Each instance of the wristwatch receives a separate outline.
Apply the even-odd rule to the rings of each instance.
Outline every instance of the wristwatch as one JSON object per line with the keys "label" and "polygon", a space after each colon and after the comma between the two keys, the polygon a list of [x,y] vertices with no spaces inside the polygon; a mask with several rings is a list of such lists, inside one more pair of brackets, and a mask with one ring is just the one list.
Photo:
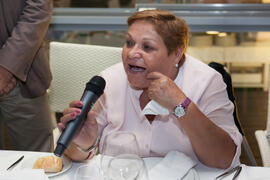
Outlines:
{"label": "wristwatch", "polygon": [[181,104],[177,105],[174,109],[174,115],[178,118],[179,118],[185,115],[186,111],[188,107],[191,102],[191,101],[187,96],[186,98]]}

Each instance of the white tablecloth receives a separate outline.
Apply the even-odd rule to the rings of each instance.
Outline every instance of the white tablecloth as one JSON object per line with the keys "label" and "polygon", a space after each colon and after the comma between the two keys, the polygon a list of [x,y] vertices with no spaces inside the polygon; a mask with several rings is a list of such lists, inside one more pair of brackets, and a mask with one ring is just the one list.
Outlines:
{"label": "white tablecloth", "polygon": [[[263,179],[268,180],[270,179],[270,168],[262,167],[254,167],[242,165],[243,169],[239,177],[239,180],[243,179],[248,180],[265,180]],[[98,157],[94,157],[93,159],[83,163],[75,162],[72,163],[72,167],[67,171],[66,172],[56,176],[49,179],[53,180],[73,180],[74,178],[75,173],[78,167],[88,164],[89,165],[95,166],[97,162]],[[202,164],[198,164],[195,168],[200,178],[200,180],[209,180],[213,179],[219,175],[224,172],[224,170],[215,168],[210,168]],[[20,169],[25,159],[26,159],[40,152],[12,151],[10,151],[0,150],[0,158],[17,155],[23,155],[26,157],[13,169]],[[144,158],[145,162],[148,169],[150,169],[155,165],[162,159],[160,158]],[[225,180],[231,180],[233,175],[231,175],[225,178],[223,179]],[[1,165],[5,162],[0,162]],[[259,178],[259,177],[263,177],[264,178]]]}

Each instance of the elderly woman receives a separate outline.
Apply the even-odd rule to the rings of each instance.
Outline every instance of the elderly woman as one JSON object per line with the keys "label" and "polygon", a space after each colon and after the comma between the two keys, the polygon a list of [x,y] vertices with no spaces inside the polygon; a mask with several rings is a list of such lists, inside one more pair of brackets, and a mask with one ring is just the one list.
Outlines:
{"label": "elderly woman", "polygon": [[[135,133],[139,146],[141,157],[158,156],[165,156],[170,150],[176,150],[185,154],[195,160],[200,161],[208,166],[219,168],[228,168],[239,164],[242,137],[234,123],[233,114],[233,105],[228,98],[225,84],[220,74],[203,63],[185,54],[188,41],[188,28],[185,22],[168,11],[154,10],[146,10],[134,14],[128,18],[128,31],[122,53],[122,63],[114,65],[101,73],[106,81],[106,87],[104,93],[95,105],[94,110],[89,112],[84,125],[65,153],[74,160],[83,160],[89,158],[92,154],[86,151],[95,144],[97,137],[101,139],[99,146],[102,147],[104,136],[113,131],[129,131]],[[81,101],[72,101],[69,108],[64,110],[64,114],[58,126],[62,130],[68,122],[80,114]],[[170,112],[165,115],[143,115],[142,110],[152,99]]]}

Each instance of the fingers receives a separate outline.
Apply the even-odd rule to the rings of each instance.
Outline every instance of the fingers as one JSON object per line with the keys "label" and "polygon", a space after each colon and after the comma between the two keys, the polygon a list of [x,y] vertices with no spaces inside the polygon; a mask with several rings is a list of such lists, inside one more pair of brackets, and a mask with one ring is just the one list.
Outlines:
{"label": "fingers", "polygon": [[159,91],[160,87],[166,82],[164,82],[167,78],[166,76],[161,73],[157,72],[152,72],[147,75],[147,79],[151,81],[150,82],[148,88],[148,95],[150,99],[153,99],[155,94]]}
{"label": "fingers", "polygon": [[162,73],[156,72],[150,72],[149,74],[148,72],[147,79],[152,80],[160,78],[164,76]]}
{"label": "fingers", "polygon": [[82,110],[78,107],[79,108],[75,107],[72,107],[64,109],[63,114],[64,116],[70,114],[72,116],[71,114],[74,113],[80,113],[81,111]]}
{"label": "fingers", "polygon": [[[69,105],[71,107],[64,109],[63,114],[63,115],[60,119],[60,123],[57,124],[59,130],[62,131],[66,126],[68,122],[75,119],[75,118],[81,114],[81,109],[80,109],[83,105],[83,103],[81,101],[77,100],[76,101],[72,101]],[[97,114],[93,111],[89,111],[87,115],[87,121],[86,121],[89,126],[96,125],[97,123],[95,119],[96,115]]]}
{"label": "fingers", "polygon": [[[79,114],[80,116],[81,111],[76,109],[74,110],[76,111],[72,111],[71,108],[69,108],[71,113],[68,113],[61,117],[60,119],[60,123],[57,124],[57,126],[60,132],[62,132],[65,128],[68,122],[75,119]],[[87,117],[87,121],[85,123],[86,126],[90,128],[91,127],[94,125],[98,124],[97,123],[95,117],[96,119],[96,113],[93,111],[89,111]]]}
{"label": "fingers", "polygon": [[64,117],[65,115],[73,113],[73,112],[80,113],[81,110],[79,109],[82,108],[83,104],[81,101],[77,100],[74,100],[76,101],[72,101],[69,105],[69,108],[64,109],[63,112]]}
{"label": "fingers", "polygon": [[148,88],[148,94],[150,99],[152,99],[160,93],[166,90],[168,87],[170,79],[166,76],[160,73],[156,72],[151,72],[153,73],[149,73],[148,77],[146,77],[150,79],[150,82]]}
{"label": "fingers", "polygon": [[[60,118],[60,122],[61,122],[59,126],[59,130],[65,128],[66,124],[70,121],[74,119],[81,114],[81,109],[80,109],[83,105],[82,101],[76,100],[77,101],[73,101],[68,105],[71,107],[64,109],[63,114],[64,115]],[[89,122],[94,124],[96,123],[95,119],[96,115],[95,112],[90,111],[87,116],[87,118],[89,121]]]}
{"label": "fingers", "polygon": [[81,109],[80,109],[83,105],[83,103],[81,101],[77,100],[76,101],[72,101],[69,105],[70,107],[63,110],[63,115],[60,119],[60,122],[58,126],[59,130],[61,130],[65,128],[66,124],[70,121],[74,119],[79,115],[80,115],[81,111]]}
{"label": "fingers", "polygon": [[7,94],[13,90],[16,85],[17,81],[16,78],[12,77],[8,83],[7,82],[6,86],[2,88],[0,92],[0,96]]}
{"label": "fingers", "polygon": [[60,123],[57,124],[58,128],[62,133],[63,130],[63,128],[64,130],[68,122],[75,119],[76,117],[76,113],[72,112],[73,113],[69,113],[65,115],[60,118]]}
{"label": "fingers", "polygon": [[63,125],[65,127],[68,122],[74,119],[79,115],[80,115],[81,111],[80,109],[76,108],[68,108],[64,110],[63,115],[60,119],[60,121]]}
{"label": "fingers", "polygon": [[7,85],[3,90],[5,94],[7,94],[11,91],[13,90],[16,85],[16,78],[13,77]]}
{"label": "fingers", "polygon": [[83,102],[78,100],[74,100],[76,101],[72,101],[69,105],[69,107],[76,107],[81,108],[83,106]]}
{"label": "fingers", "polygon": [[62,132],[63,131],[65,127],[62,123],[58,123],[57,126],[60,132]]}
{"label": "fingers", "polygon": [[12,83],[16,85],[17,81],[15,77],[14,76],[11,80]]}

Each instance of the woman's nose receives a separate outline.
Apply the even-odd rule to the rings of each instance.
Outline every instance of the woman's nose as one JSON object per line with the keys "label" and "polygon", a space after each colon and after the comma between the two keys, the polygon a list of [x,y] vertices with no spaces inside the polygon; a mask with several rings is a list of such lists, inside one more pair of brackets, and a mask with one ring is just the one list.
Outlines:
{"label": "woman's nose", "polygon": [[136,58],[141,57],[140,49],[138,47],[134,46],[135,47],[131,48],[130,49],[128,52],[128,57],[131,58]]}

